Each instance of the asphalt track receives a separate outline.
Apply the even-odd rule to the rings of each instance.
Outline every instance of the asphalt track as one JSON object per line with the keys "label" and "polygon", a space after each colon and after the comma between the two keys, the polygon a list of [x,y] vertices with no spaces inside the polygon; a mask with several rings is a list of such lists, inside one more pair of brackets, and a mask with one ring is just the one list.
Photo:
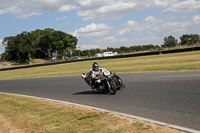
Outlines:
{"label": "asphalt track", "polygon": [[11,80],[0,80],[0,92],[14,93],[33,96],[53,99],[86,105],[100,108],[119,112],[133,115],[145,118],[168,123],[200,131],[200,71],[187,71],[185,72],[156,72],[140,73],[118,74],[126,85],[125,89],[117,91],[116,95],[101,94],[93,93],[80,76],[71,76],[57,77],[39,78],[21,79]]}

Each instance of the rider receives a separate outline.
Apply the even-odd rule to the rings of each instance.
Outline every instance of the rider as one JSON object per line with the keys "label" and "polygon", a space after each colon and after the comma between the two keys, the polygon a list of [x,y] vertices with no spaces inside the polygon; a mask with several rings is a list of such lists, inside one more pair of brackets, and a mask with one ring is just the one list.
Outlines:
{"label": "rider", "polygon": [[[101,68],[97,62],[94,62],[92,65],[92,69],[90,71],[86,76],[86,74],[82,74],[82,79],[83,77],[86,81],[87,79],[87,77],[90,76],[93,82],[100,83],[101,82],[100,75],[101,71],[103,73],[110,72],[104,68]],[[94,85],[92,84],[94,83],[89,83],[87,84]],[[93,86],[91,87],[94,88]]]}

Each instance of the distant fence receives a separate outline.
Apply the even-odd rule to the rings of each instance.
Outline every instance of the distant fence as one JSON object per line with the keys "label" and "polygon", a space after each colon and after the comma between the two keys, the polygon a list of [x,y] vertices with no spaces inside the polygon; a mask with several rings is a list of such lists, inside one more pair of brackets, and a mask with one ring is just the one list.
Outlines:
{"label": "distant fence", "polygon": [[134,57],[143,56],[156,55],[163,54],[174,53],[185,52],[192,51],[196,51],[200,50],[200,47],[194,47],[190,48],[176,49],[171,50],[157,51],[148,52],[131,54],[121,55],[106,57],[102,57],[92,58],[82,59],[67,61],[54,62],[50,63],[38,64],[23,66],[13,67],[8,68],[4,68],[0,69],[0,71],[14,70],[19,69],[30,68],[34,67],[47,66],[61,64],[67,63],[78,62],[84,61],[95,60],[103,60],[108,59],[123,58]]}

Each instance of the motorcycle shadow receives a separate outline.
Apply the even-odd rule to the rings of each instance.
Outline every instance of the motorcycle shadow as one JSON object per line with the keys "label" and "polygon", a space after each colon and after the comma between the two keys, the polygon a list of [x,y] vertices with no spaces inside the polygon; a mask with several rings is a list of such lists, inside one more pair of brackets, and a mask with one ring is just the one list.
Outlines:
{"label": "motorcycle shadow", "polygon": [[99,93],[101,92],[90,90],[92,91],[83,91],[72,94],[75,95],[92,95],[96,94],[107,95],[109,93]]}

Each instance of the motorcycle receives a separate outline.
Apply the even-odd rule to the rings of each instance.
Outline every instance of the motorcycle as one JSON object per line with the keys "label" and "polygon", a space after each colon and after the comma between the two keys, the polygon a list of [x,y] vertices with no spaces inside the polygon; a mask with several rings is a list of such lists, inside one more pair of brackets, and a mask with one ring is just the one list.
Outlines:
{"label": "motorcycle", "polygon": [[112,96],[113,95],[117,92],[116,91],[122,88],[125,88],[125,86],[122,81],[121,78],[114,73],[112,75],[112,72],[109,71],[103,72],[103,74],[95,74],[97,75],[95,76],[100,78],[96,78],[99,80],[92,79],[91,74],[89,73],[85,74],[84,72],[81,76],[89,86],[91,86],[92,89],[98,91],[100,93],[105,93],[109,92]]}

